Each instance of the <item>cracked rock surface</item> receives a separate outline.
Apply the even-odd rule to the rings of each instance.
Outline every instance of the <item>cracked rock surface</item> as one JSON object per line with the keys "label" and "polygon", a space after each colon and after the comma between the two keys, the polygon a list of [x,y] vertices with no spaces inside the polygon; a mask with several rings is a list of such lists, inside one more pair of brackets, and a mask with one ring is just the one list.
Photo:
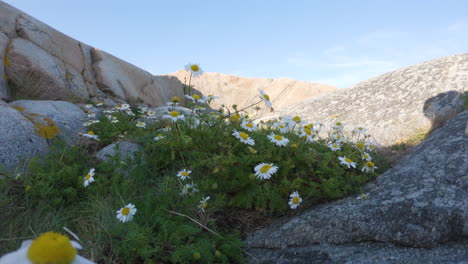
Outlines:
{"label": "cracked rock surface", "polygon": [[[358,200],[353,196],[328,204],[318,206],[292,219],[278,221],[277,223],[251,234],[246,241],[247,246],[254,255],[268,258],[277,254],[287,256],[296,247],[309,247],[314,246],[321,252],[329,252],[317,245],[328,244],[356,246],[357,243],[364,242],[383,243],[386,249],[390,244],[412,248],[429,248],[428,253],[446,243],[461,243],[462,250],[455,254],[461,259],[468,260],[467,248],[468,232],[468,110],[459,114],[434,132],[394,167],[378,177],[375,182],[369,185],[368,199]],[[369,263],[360,261],[353,262],[351,253],[349,263]],[[432,262],[435,263],[459,263],[455,262]],[[318,263],[335,263],[323,261]],[[281,262],[285,263],[301,263],[299,262]],[[388,250],[402,251],[393,248]]]}

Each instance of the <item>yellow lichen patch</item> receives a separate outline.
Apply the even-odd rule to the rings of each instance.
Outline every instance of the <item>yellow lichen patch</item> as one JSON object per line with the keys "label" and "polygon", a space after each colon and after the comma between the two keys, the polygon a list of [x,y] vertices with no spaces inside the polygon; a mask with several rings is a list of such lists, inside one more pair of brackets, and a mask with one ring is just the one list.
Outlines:
{"label": "yellow lichen patch", "polygon": [[67,72],[65,76],[66,81],[71,81],[73,76],[69,73]]}
{"label": "yellow lichen patch", "polygon": [[25,109],[22,107],[15,105],[10,105],[10,107],[11,107],[19,111],[19,112],[23,112]]}
{"label": "yellow lichen patch", "polygon": [[9,67],[11,65],[8,55],[5,54],[4,59],[4,67]]}
{"label": "yellow lichen patch", "polygon": [[55,122],[48,118],[38,114],[32,113],[27,113],[23,115],[27,118],[27,119],[31,121],[35,127],[35,133],[44,138],[48,139],[52,139],[56,137],[60,132],[60,131]]}

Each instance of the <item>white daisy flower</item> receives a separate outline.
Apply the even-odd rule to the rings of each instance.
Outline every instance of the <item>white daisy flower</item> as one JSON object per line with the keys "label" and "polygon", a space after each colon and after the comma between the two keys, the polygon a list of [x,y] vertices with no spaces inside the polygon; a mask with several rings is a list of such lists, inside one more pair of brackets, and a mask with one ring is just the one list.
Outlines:
{"label": "white daisy flower", "polygon": [[135,116],[135,115],[132,110],[126,110],[125,113],[130,116]]}
{"label": "white daisy flower", "polygon": [[203,70],[201,68],[199,64],[194,64],[190,63],[185,66],[185,69],[191,73],[193,77],[198,77],[202,75],[203,74]]}
{"label": "white daisy flower", "polygon": [[341,145],[337,143],[332,143],[327,146],[334,152],[341,149]]}
{"label": "white daisy flower", "polygon": [[341,131],[343,129],[344,125],[344,123],[340,122],[335,122],[332,126],[332,128],[338,131]]}
{"label": "white daisy flower", "polygon": [[89,113],[88,111],[87,117],[89,118],[93,118],[97,115],[95,113],[90,111]]}
{"label": "white daisy flower", "polygon": [[363,172],[371,173],[375,171],[374,170],[378,168],[379,167],[375,167],[375,164],[371,161],[367,161],[361,170]]}
{"label": "white daisy flower", "polygon": [[139,106],[138,109],[139,107],[139,112],[142,113],[146,113],[148,109],[146,108],[148,107],[143,107]]}
{"label": "white daisy flower", "polygon": [[84,178],[84,181],[83,186],[86,187],[91,183],[94,182],[94,174],[95,170],[93,167],[89,172]]}
{"label": "white daisy flower", "polygon": [[193,110],[193,111],[198,112],[205,111],[203,110],[207,109],[201,106],[196,106]]}
{"label": "white daisy flower", "polygon": [[92,123],[88,121],[87,120],[84,124],[83,122],[83,126],[87,127],[91,125],[92,125]]}
{"label": "white daisy flower", "polygon": [[171,131],[173,129],[169,126],[167,126],[163,128],[160,130],[167,132]]}
{"label": "white daisy flower", "polygon": [[215,99],[216,99],[220,98],[218,96],[210,95],[212,94],[205,96],[203,98],[205,102],[209,102],[209,103]]}
{"label": "white daisy flower", "polygon": [[340,164],[346,165],[349,169],[351,167],[356,168],[356,163],[354,163],[351,159],[347,158],[344,155],[343,157],[339,157],[340,162],[341,160]]}
{"label": "white daisy flower", "polygon": [[93,119],[93,120],[88,121],[92,124],[95,124],[101,122],[98,120]]}
{"label": "white daisy flower", "polygon": [[302,199],[299,195],[297,191],[296,191],[292,193],[291,193],[289,202],[288,203],[291,209],[295,209],[299,206],[302,201]]}
{"label": "white daisy flower", "polygon": [[365,145],[366,149],[370,151],[374,151],[375,149],[375,145],[374,143],[369,141],[370,142],[366,142]]}
{"label": "white daisy flower", "polygon": [[80,135],[85,137],[93,139],[98,140],[98,136],[93,133],[95,132],[91,131],[88,131],[88,132],[84,134],[80,133]]}
{"label": "white daisy flower", "polygon": [[91,104],[87,104],[86,103],[85,108],[89,108],[88,109],[94,106]]}
{"label": "white daisy flower", "polygon": [[199,96],[201,95],[195,94],[191,96],[189,95],[185,95],[185,97],[193,102],[194,102],[203,103],[201,104],[205,103],[204,99]]}
{"label": "white daisy flower", "polygon": [[252,146],[256,144],[255,143],[253,139],[249,137],[249,135],[248,134],[244,132],[240,132],[236,130],[233,131],[232,135],[239,139],[242,143],[247,144]]}
{"label": "white daisy flower", "polygon": [[201,199],[198,207],[201,211],[205,212],[205,210],[208,206],[208,201],[210,198],[210,196],[206,196],[208,197],[204,197],[202,200]]}
{"label": "white daisy flower", "polygon": [[116,117],[112,117],[111,123],[118,123],[119,121]]}
{"label": "white daisy flower", "polygon": [[339,133],[333,133],[331,136],[331,138],[337,142],[341,143],[345,143],[346,141],[345,137]]}
{"label": "white daisy flower", "polygon": [[245,129],[250,132],[254,131],[258,131],[256,130],[258,129],[256,124],[252,122],[244,120],[241,124],[241,127]]}
{"label": "white daisy flower", "polygon": [[122,104],[121,106],[121,110],[130,110],[130,105],[128,104]]}
{"label": "white daisy flower", "polygon": [[372,157],[367,153],[365,151],[362,155],[362,159],[367,161],[371,161],[372,159]]}
{"label": "white daisy flower", "polygon": [[96,104],[96,106],[101,106],[105,103],[102,101],[98,101]]}
{"label": "white daisy flower", "polygon": [[256,177],[262,179],[270,179],[273,174],[277,172],[278,169],[279,168],[272,163],[268,164],[269,163],[259,163],[254,169]]}
{"label": "white daisy flower", "polygon": [[318,122],[317,122],[313,124],[313,126],[312,130],[317,133],[323,130],[324,126],[322,123]]}
{"label": "white daisy flower", "polygon": [[170,113],[168,115],[164,115],[163,118],[170,119],[173,121],[171,122],[177,122],[179,120],[183,120],[185,119],[184,115],[182,115],[177,111],[173,110],[175,111],[168,112]]}
{"label": "white daisy flower", "polygon": [[133,218],[133,217],[137,211],[137,208],[134,207],[136,206],[130,203],[129,204],[117,211],[116,210],[117,215],[118,216],[116,216],[118,220],[124,223],[132,220]]}
{"label": "white daisy flower", "polygon": [[166,137],[163,136],[165,135],[159,134],[158,134],[154,139],[154,141],[158,141]]}
{"label": "white daisy flower", "polygon": [[181,195],[192,195],[197,192],[198,192],[198,189],[196,188],[196,184],[195,184],[192,182],[193,183],[184,185],[183,189],[181,193]]}
{"label": "white daisy flower", "polygon": [[102,112],[110,114],[112,113],[116,113],[115,112],[114,110],[105,110]]}
{"label": "white daisy flower", "polygon": [[353,131],[353,133],[361,133],[363,134],[368,130],[362,127],[356,127]]}
{"label": "white daisy flower", "polygon": [[286,138],[278,134],[272,133],[271,134],[267,136],[270,141],[274,143],[278,146],[285,146],[289,143],[289,139]]}
{"label": "white daisy flower", "polygon": [[267,107],[272,107],[272,102],[271,104],[270,97],[263,91],[265,90],[260,90],[261,98],[265,103]]}
{"label": "white daisy flower", "polygon": [[312,131],[308,128],[303,128],[302,132],[301,130],[301,134],[300,136],[306,140],[306,142],[312,143],[313,141],[314,143],[314,137]]}
{"label": "white daisy flower", "polygon": [[278,129],[280,133],[286,133],[290,131],[290,129],[287,125],[283,123],[277,122],[278,123],[274,123],[273,126],[277,129]]}
{"label": "white daisy flower", "polygon": [[182,169],[184,170],[179,171],[177,175],[177,178],[178,176],[181,180],[185,180],[191,177],[189,176],[192,171],[190,170]]}
{"label": "white daisy flower", "polygon": [[356,199],[361,200],[367,199],[367,198],[369,194],[370,193],[367,193],[363,194],[365,193],[361,194],[357,197],[356,198]]}
{"label": "white daisy flower", "polygon": [[47,232],[42,234],[34,240],[23,241],[21,247],[17,250],[6,254],[0,257],[0,264],[20,264],[43,263],[57,263],[80,264],[95,264],[95,263],[81,256],[77,255],[77,250],[81,250],[82,246],[75,241],[72,241],[67,237],[58,233],[51,232]]}
{"label": "white daisy flower", "polygon": [[143,122],[139,121],[141,122],[137,122],[136,126],[142,128],[146,128],[146,124],[147,123]]}

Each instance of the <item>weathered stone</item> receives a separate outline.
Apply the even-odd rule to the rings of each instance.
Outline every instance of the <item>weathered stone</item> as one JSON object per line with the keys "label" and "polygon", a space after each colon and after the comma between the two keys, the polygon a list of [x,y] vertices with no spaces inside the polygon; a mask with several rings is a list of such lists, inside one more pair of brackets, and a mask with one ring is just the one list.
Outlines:
{"label": "weathered stone", "polygon": [[166,83],[161,81],[162,78],[171,78],[162,76],[157,78],[153,76],[149,73],[135,66],[98,49],[92,49],[93,66],[96,76],[96,80],[100,89],[122,99],[126,100],[132,104],[142,103],[153,106],[160,106],[164,105],[174,96],[183,97],[183,90],[174,88],[161,86]]}
{"label": "weathered stone", "polygon": [[53,56],[32,42],[19,38],[15,38],[9,43],[7,55],[11,64],[5,69],[10,82],[14,85],[13,90],[14,94],[33,99],[40,99],[63,100],[81,102],[85,102],[90,98],[81,74],[71,67],[67,67],[63,61]]}
{"label": "weathered stone", "polygon": [[10,62],[9,61],[8,57],[5,56],[6,51],[9,41],[9,39],[4,33],[0,32],[0,99],[4,99],[6,100],[10,99],[11,95],[7,80],[7,76],[5,73],[4,68],[8,66]]}
{"label": "weathered stone", "polygon": [[16,19],[22,12],[19,10],[4,2],[5,1],[0,1],[0,32],[2,32],[6,34],[9,38],[13,38],[16,37],[16,32],[15,27],[16,23]]}
{"label": "weathered stone", "polygon": [[25,160],[39,154],[42,154],[48,151],[48,145],[45,139],[36,134],[34,125],[21,114],[20,112],[6,104],[2,103],[0,107],[0,165],[6,169],[12,171],[18,166],[23,159]]}
{"label": "weathered stone", "polygon": [[317,245],[280,250],[258,249],[251,250],[251,253],[258,259],[250,258],[248,263],[263,264],[271,263],[280,264],[302,264],[306,263],[327,264],[339,264],[343,263],[364,264],[391,264],[402,263],[421,264],[434,263],[457,264],[468,264],[468,245],[446,245],[430,249],[395,247],[376,244],[360,244],[358,245],[344,245],[340,246],[334,245]]}
{"label": "weathered stone", "polygon": [[19,100],[11,103],[12,106],[19,106],[23,114],[28,113],[32,113],[47,117],[54,122],[59,129],[58,137],[63,139],[70,144],[77,142],[79,139],[79,132],[86,133],[86,129],[83,126],[83,120],[86,119],[86,115],[80,107],[72,103],[63,101],[41,101],[23,100]]}
{"label": "weathered stone", "polygon": [[127,142],[123,141],[121,142],[114,143],[112,144],[107,146],[101,150],[97,153],[96,158],[102,161],[109,161],[109,159],[108,155],[112,157],[119,155],[122,160],[133,157],[134,153],[138,152],[142,150],[141,146],[135,143]]}
{"label": "weathered stone", "polygon": [[94,78],[92,70],[91,53],[91,47],[76,40],[64,34],[26,14],[21,14],[16,21],[16,31],[19,36],[34,43],[35,44],[57,59],[61,60],[66,72],[69,74],[73,74],[71,78],[77,78],[76,74],[78,73],[84,81],[85,87],[90,94],[94,94],[97,87]]}
{"label": "weathered stone", "polygon": [[433,247],[452,241],[461,241],[468,236],[468,127],[468,111],[459,114],[442,127],[436,130],[407,156],[401,160],[397,165],[378,177],[368,190],[369,194],[367,199],[358,200],[354,196],[328,204],[318,206],[295,218],[280,222],[252,234],[246,241],[249,248],[283,248],[327,243],[338,244],[347,244],[370,241],[414,247]]}
{"label": "weathered stone", "polygon": [[338,90],[329,94],[325,94],[285,108],[277,112],[274,116],[293,115],[298,115],[311,122],[317,121],[328,123],[331,116],[338,115],[341,122],[351,129],[357,126],[365,127],[377,142],[386,146],[391,145],[400,140],[413,136],[416,130],[429,130],[437,122],[437,126],[457,113],[462,110],[463,96],[468,86],[468,54],[460,54],[430,61],[401,69],[361,82],[350,88]]}
{"label": "weathered stone", "polygon": [[[233,104],[237,104],[239,109],[252,105],[253,103],[261,101],[260,97],[259,90],[264,90],[269,96],[273,104],[273,108],[277,110],[290,105],[300,103],[305,99],[317,96],[321,94],[329,93],[336,90],[336,88],[328,85],[321,84],[303,81],[299,81],[286,78],[273,79],[263,78],[247,78],[218,73],[205,73],[199,77],[191,79],[191,83],[195,89],[205,95],[212,95],[220,97],[211,103],[212,108],[217,109],[223,104],[230,108]],[[189,79],[189,72],[182,70],[171,74],[177,77],[181,83],[188,83]],[[266,109],[265,105],[263,102],[258,105],[263,109],[260,113],[269,113],[270,109]],[[254,110],[250,110],[251,114],[256,112]]]}

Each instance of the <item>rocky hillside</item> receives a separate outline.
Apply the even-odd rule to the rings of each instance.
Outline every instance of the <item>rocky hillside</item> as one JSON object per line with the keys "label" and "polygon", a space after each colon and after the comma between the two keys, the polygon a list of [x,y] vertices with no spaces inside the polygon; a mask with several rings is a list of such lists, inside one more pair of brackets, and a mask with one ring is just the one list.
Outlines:
{"label": "rocky hillside", "polygon": [[[217,108],[223,104],[227,106],[238,105],[240,109],[259,101],[259,90],[263,90],[269,95],[275,110],[281,109],[290,105],[302,102],[304,99],[313,97],[322,94],[329,93],[336,90],[336,88],[328,85],[321,84],[303,81],[299,81],[286,78],[273,79],[259,78],[247,78],[218,73],[205,73],[199,78],[195,78],[191,81],[195,89],[206,95],[212,94],[220,97],[214,102],[213,107]],[[188,73],[182,70],[169,75],[177,77],[181,83],[188,81]],[[269,111],[262,111],[265,113]]]}
{"label": "rocky hillside", "polygon": [[351,129],[357,126],[363,126],[381,145],[390,145],[410,137],[418,130],[427,130],[439,126],[463,109],[463,98],[468,86],[468,54],[460,54],[425,62],[381,75],[359,83],[350,88],[336,90],[335,92],[304,100],[303,102],[285,107],[265,118],[276,117],[286,115],[298,115],[309,121],[317,121],[329,123],[331,116],[338,115],[338,119]]}

